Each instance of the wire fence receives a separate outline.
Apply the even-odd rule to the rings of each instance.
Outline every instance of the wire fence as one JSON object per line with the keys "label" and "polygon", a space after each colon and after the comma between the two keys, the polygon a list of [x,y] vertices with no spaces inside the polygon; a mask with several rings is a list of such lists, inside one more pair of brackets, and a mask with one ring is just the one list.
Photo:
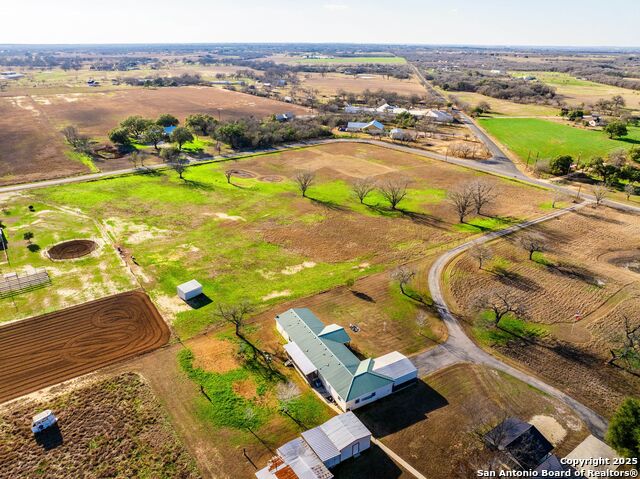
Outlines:
{"label": "wire fence", "polygon": [[39,268],[31,272],[22,274],[16,273],[7,273],[0,277],[0,298],[5,298],[14,295],[18,293],[27,291],[46,286],[51,283],[51,280],[48,273],[45,268]]}

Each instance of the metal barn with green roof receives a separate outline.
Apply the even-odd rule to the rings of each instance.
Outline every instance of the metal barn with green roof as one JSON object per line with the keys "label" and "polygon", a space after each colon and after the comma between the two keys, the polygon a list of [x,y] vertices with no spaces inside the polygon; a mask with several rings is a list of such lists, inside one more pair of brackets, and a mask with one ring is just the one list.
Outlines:
{"label": "metal barn with green roof", "polygon": [[313,387],[325,389],[343,411],[352,410],[388,395],[394,391],[417,380],[417,369],[404,355],[394,352],[377,359],[359,360],[347,346],[351,339],[343,327],[333,324],[327,326],[307,308],[293,308],[275,317],[276,328],[287,342],[284,348],[296,368]]}

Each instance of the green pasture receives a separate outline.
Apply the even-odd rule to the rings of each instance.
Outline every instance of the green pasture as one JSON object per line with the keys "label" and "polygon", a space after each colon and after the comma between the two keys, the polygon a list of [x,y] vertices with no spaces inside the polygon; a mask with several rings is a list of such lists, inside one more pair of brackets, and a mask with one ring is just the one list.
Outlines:
{"label": "green pasture", "polygon": [[598,130],[589,130],[555,122],[539,119],[501,119],[485,118],[477,120],[483,128],[522,159],[526,161],[530,154],[533,159],[539,154],[540,159],[547,159],[566,154],[576,157],[587,158],[606,155],[611,151],[622,148],[628,149],[635,145],[640,143],[640,127],[628,127],[629,133],[626,137],[611,140],[605,132]]}

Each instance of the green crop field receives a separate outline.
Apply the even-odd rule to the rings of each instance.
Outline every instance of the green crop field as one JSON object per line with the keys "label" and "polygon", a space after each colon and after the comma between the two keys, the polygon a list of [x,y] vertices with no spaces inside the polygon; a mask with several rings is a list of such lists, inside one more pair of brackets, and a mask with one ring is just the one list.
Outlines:
{"label": "green crop field", "polygon": [[629,127],[629,133],[627,137],[613,140],[608,138],[607,134],[601,131],[588,130],[550,121],[539,119],[496,119],[484,118],[478,120],[481,126],[523,160],[527,159],[529,155],[544,158],[551,158],[561,155],[567,154],[575,157],[588,158],[605,155],[613,150],[621,148],[629,148],[640,143],[640,127]]}

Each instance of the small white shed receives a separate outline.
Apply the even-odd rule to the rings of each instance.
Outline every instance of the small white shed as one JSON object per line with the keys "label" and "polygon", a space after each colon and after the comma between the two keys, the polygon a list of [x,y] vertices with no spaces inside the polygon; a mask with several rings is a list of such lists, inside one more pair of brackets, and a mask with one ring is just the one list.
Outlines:
{"label": "small white shed", "polygon": [[177,294],[182,300],[187,301],[194,298],[202,293],[202,285],[198,281],[194,280],[189,281],[184,283],[177,286]]}

